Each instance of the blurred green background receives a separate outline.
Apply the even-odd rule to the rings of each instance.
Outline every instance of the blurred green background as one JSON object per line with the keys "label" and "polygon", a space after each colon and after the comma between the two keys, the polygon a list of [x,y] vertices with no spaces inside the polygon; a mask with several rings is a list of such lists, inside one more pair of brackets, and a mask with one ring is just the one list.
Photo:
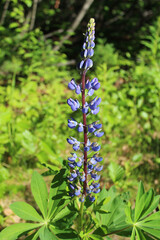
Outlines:
{"label": "blurred green background", "polygon": [[18,193],[23,198],[33,168],[41,168],[43,163],[59,166],[68,156],[71,149],[65,140],[69,136],[79,137],[77,132],[67,128],[67,119],[71,117],[81,120],[81,116],[77,113],[72,113],[66,102],[67,98],[74,97],[74,93],[68,90],[67,85],[73,76],[78,82],[81,76],[75,67],[80,59],[80,52],[87,23],[90,17],[94,17],[96,21],[96,41],[95,54],[93,58],[94,66],[88,73],[89,78],[97,77],[101,84],[101,88],[96,94],[102,98],[101,109],[97,117],[103,123],[104,137],[100,140],[102,145],[101,154],[104,159],[104,170],[102,174],[101,184],[108,188],[114,183],[121,192],[130,190],[134,193],[138,181],[143,180],[147,188],[153,187],[158,194],[160,190],[160,85],[160,0],[154,0],[100,0],[44,0],[1,0],[0,7],[0,192],[1,204],[0,226],[4,220],[4,199]]}

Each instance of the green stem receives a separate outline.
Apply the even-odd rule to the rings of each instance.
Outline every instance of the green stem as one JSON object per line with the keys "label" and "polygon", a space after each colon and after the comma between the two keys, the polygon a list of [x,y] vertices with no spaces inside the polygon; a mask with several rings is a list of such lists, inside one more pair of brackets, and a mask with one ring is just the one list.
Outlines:
{"label": "green stem", "polygon": [[81,202],[80,211],[80,219],[79,232],[83,231],[83,212],[84,206],[84,202]]}

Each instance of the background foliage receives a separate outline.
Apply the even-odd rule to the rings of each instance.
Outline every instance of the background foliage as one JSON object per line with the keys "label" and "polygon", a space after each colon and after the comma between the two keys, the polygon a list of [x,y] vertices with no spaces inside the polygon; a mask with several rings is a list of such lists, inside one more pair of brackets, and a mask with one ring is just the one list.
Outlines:
{"label": "background foliage", "polygon": [[[72,95],[67,88],[68,81],[75,75],[78,82],[80,78],[76,71],[76,65],[78,61],[82,40],[80,32],[85,31],[85,26],[91,16],[96,18],[96,53],[94,59],[94,68],[91,75],[98,77],[102,87],[99,94],[103,99],[99,115],[105,134],[102,141],[103,147],[101,152],[104,158],[105,169],[103,173],[102,184],[109,188],[114,182],[119,190],[133,188],[137,182],[142,178],[148,186],[153,186],[158,193],[160,182],[159,176],[160,162],[160,26],[159,8],[160,4],[159,0],[107,1],[93,1],[80,23],[73,29],[73,24],[84,5],[87,1],[63,0],[59,1],[3,0],[1,4],[0,15],[0,145],[0,198],[9,192],[16,192],[24,189],[24,185],[16,186],[9,180],[14,179],[18,168],[22,167],[24,172],[31,168],[40,167],[39,163],[53,164],[55,168],[59,167],[69,151],[66,140],[69,134],[67,126],[67,119],[70,115],[69,110],[66,106],[66,99]],[[19,179],[23,181],[23,177],[18,175]]]}

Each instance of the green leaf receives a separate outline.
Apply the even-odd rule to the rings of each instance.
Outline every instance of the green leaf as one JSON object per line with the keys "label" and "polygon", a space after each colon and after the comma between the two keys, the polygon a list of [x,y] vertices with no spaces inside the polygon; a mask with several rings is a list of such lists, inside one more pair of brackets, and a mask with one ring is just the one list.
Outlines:
{"label": "green leaf", "polygon": [[57,160],[57,156],[56,155],[49,146],[46,142],[42,141],[40,143],[40,147],[42,151],[44,151],[48,158],[49,159],[51,160],[54,165],[58,167],[56,170],[58,169],[59,170],[58,168],[61,167],[61,163]]}
{"label": "green leaf", "polygon": [[142,221],[140,222],[146,222],[154,220],[159,220],[160,222],[160,211],[157,212],[152,214],[146,218]]}
{"label": "green leaf", "polygon": [[59,238],[55,236],[52,232],[50,232],[48,228],[47,229],[45,225],[44,227],[43,227],[39,230],[39,234],[40,240],[55,240],[59,239]]}
{"label": "green leaf", "polygon": [[143,215],[144,213],[145,215],[145,211],[148,209],[152,202],[154,197],[153,189],[150,189],[147,193],[143,194],[143,195],[139,201],[137,202],[136,200],[135,213],[135,217],[134,221],[137,222],[139,218],[140,219]]}
{"label": "green leaf", "polygon": [[[94,205],[93,210],[94,211],[102,210],[102,207],[110,201],[110,197],[107,197],[105,198],[99,202],[99,203]],[[109,212],[105,210],[103,210],[106,212]]]}
{"label": "green leaf", "polygon": [[47,216],[47,211],[48,195],[47,188],[42,176],[37,172],[35,171],[32,176],[31,183],[31,190],[35,200],[45,219]]}
{"label": "green leaf", "polygon": [[138,192],[136,198],[136,205],[137,205],[140,199],[144,193],[145,191],[144,192],[144,187],[142,182],[140,182],[138,188]]}
{"label": "green leaf", "polygon": [[26,238],[24,239],[27,240],[37,240],[37,239],[39,236],[39,232],[40,228],[38,231],[30,235]]}
{"label": "green leaf", "polygon": [[[69,207],[66,207],[63,209],[58,213],[56,215],[53,219],[52,222],[58,221],[60,219],[65,217],[65,216],[69,215],[71,211],[69,211],[71,210],[67,208]],[[76,212],[72,212],[74,216],[74,214]]]}
{"label": "green leaf", "polygon": [[103,237],[102,237],[98,235],[92,234],[90,235],[91,239],[96,240],[103,240]]}
{"label": "green leaf", "polygon": [[12,204],[11,203],[10,207],[13,212],[21,218],[25,220],[29,220],[34,221],[43,222],[43,219],[32,206],[24,202],[16,202]]}
{"label": "green leaf", "polygon": [[51,184],[49,196],[48,212],[48,216],[50,219],[56,215],[66,204],[70,202],[70,199],[65,200],[64,198],[66,195],[66,169],[61,169],[59,173],[56,175],[55,176]]}
{"label": "green leaf", "polygon": [[137,153],[139,154],[135,154],[132,159],[134,162],[138,162],[141,161],[143,156],[142,153]]}
{"label": "green leaf", "polygon": [[17,223],[19,224],[14,224],[6,228],[0,232],[0,239],[3,240],[16,240],[19,236],[20,235],[25,232],[30,230],[35,229],[41,226],[41,224],[37,224],[25,223]]}
{"label": "green leaf", "polygon": [[152,228],[142,226],[144,227],[142,227],[141,225],[141,229],[150,234],[153,235],[153,236],[158,238],[159,240],[160,234],[160,230],[154,229]]}
{"label": "green leaf", "polygon": [[135,228],[134,226],[132,230],[131,239],[129,240],[135,240],[135,235],[136,233]]}
{"label": "green leaf", "polygon": [[115,182],[119,180],[123,177],[124,173],[124,169],[119,165],[114,162],[111,162],[108,167],[109,171],[109,174],[113,182]]}
{"label": "green leaf", "polygon": [[77,240],[81,240],[80,239],[75,231],[76,230],[71,229],[67,229],[63,230],[59,229],[56,229],[54,226],[50,225],[50,228],[53,233],[56,234],[57,239],[61,239],[62,240],[62,239],[69,240],[73,239]]}
{"label": "green leaf", "polygon": [[[153,200],[153,201],[149,207],[147,211],[146,210],[144,215],[143,213],[143,217],[145,217],[149,214],[155,209],[156,209],[157,205],[158,206],[160,198],[159,194],[158,196],[155,196]],[[154,215],[153,213],[151,216]]]}
{"label": "green leaf", "polygon": [[137,228],[136,227],[137,240],[146,240],[146,239],[141,230]]}
{"label": "green leaf", "polygon": [[155,229],[160,230],[160,219],[158,220],[154,220],[147,222],[140,223],[139,226],[143,227],[147,227]]}
{"label": "green leaf", "polygon": [[133,223],[132,216],[132,211],[130,202],[129,202],[127,207],[125,208],[125,212],[127,219],[126,218],[127,223],[133,224],[131,223]]}

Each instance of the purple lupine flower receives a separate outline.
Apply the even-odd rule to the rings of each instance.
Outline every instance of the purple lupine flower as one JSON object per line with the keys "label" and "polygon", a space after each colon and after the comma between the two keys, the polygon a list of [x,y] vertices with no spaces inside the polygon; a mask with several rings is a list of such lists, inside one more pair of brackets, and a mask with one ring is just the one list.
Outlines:
{"label": "purple lupine flower", "polygon": [[90,88],[87,94],[88,96],[92,96],[94,94],[94,90],[91,88]]}
{"label": "purple lupine flower", "polygon": [[68,143],[72,145],[75,144],[81,145],[80,144],[79,140],[78,142],[76,138],[71,137],[69,138],[71,139],[67,138]]}
{"label": "purple lupine flower", "polygon": [[91,82],[91,85],[92,89],[97,90],[100,88],[100,83],[99,83],[97,78],[93,78]]}
{"label": "purple lupine flower", "polygon": [[95,188],[99,188],[100,186],[100,184],[98,183],[94,183],[93,186]]}
{"label": "purple lupine flower", "polygon": [[71,98],[70,97],[67,101],[68,105],[71,107],[72,111],[76,111],[80,106],[79,102],[77,101],[79,100],[74,100]]}
{"label": "purple lupine flower", "polygon": [[94,134],[96,137],[100,137],[104,135],[104,134],[105,133],[100,130],[96,130],[98,131],[94,132]]}
{"label": "purple lupine flower", "polygon": [[94,128],[99,129],[102,127],[102,124],[94,124]]}
{"label": "purple lupine flower", "polygon": [[76,164],[77,167],[81,167],[83,163],[82,161],[78,161]]}
{"label": "purple lupine flower", "polygon": [[95,193],[99,193],[100,191],[99,187],[98,189],[95,189],[91,192]]}
{"label": "purple lupine flower", "polygon": [[98,175],[95,173],[91,173],[91,178],[96,181],[100,179],[100,175]]}
{"label": "purple lupine flower", "polygon": [[78,150],[80,149],[80,144],[76,143],[78,144],[75,144],[72,146],[73,150],[77,151]]}
{"label": "purple lupine flower", "polygon": [[93,110],[91,110],[91,113],[95,115],[99,112],[100,108],[98,107]]}
{"label": "purple lupine flower", "polygon": [[101,98],[99,98],[95,97],[91,102],[89,105],[89,106],[91,110],[95,110],[100,103],[101,102]]}
{"label": "purple lupine flower", "polygon": [[93,196],[89,196],[89,200],[92,202],[96,201],[95,200],[95,197]]}
{"label": "purple lupine flower", "polygon": [[85,198],[84,196],[80,197],[79,200],[80,202],[84,202]]}
{"label": "purple lupine flower", "polygon": [[93,151],[99,151],[101,147],[101,146],[96,143],[92,143],[92,145],[91,146]]}
{"label": "purple lupine flower", "polygon": [[75,80],[76,79],[72,78],[68,85],[68,88],[71,90],[75,90],[77,86],[75,82]]}
{"label": "purple lupine flower", "polygon": [[76,88],[75,92],[77,92],[75,93],[79,95],[81,92],[81,88],[79,84]]}
{"label": "purple lupine flower", "polygon": [[89,90],[91,88],[91,84],[89,80],[87,80],[85,86],[85,88]]}
{"label": "purple lupine flower", "polygon": [[74,185],[71,183],[69,183],[69,187],[73,190],[75,189],[75,185]]}
{"label": "purple lupine flower", "polygon": [[74,140],[67,138],[67,142],[70,144],[74,144],[76,142]]}
{"label": "purple lupine flower", "polygon": [[96,161],[99,162],[100,162],[104,159],[101,157],[96,157]]}
{"label": "purple lupine flower", "polygon": [[97,163],[96,159],[95,158],[91,158],[90,162],[92,165],[96,165]]}
{"label": "purple lupine flower", "polygon": [[87,102],[86,102],[82,109],[82,112],[86,114],[87,112],[88,114],[88,111],[89,107]]}
{"label": "purple lupine flower", "polygon": [[92,123],[93,124],[88,125],[88,132],[92,133],[97,129],[94,128],[94,124]]}
{"label": "purple lupine flower", "polygon": [[78,132],[83,132],[83,124],[81,123],[79,123],[78,128],[77,127]]}
{"label": "purple lupine flower", "polygon": [[76,158],[77,160],[77,155],[75,153],[71,153],[72,155],[73,156],[68,158],[68,160],[71,162],[75,162]]}
{"label": "purple lupine flower", "polygon": [[72,163],[68,162],[68,166],[74,169],[76,165],[74,164],[76,163]]}
{"label": "purple lupine flower", "polygon": [[70,119],[72,120],[68,119],[68,127],[73,128],[75,128],[76,127],[78,123],[72,118]]}
{"label": "purple lupine flower", "polygon": [[67,138],[67,142],[71,145],[74,151],[78,151],[78,153],[71,153],[72,156],[68,157],[68,164],[71,169],[70,177],[68,175],[69,187],[70,191],[69,195],[73,197],[74,196],[78,196],[80,202],[84,202],[85,198],[88,196],[90,201],[93,202],[95,201],[95,196],[100,190],[100,184],[97,182],[100,178],[99,172],[103,169],[103,166],[98,164],[104,159],[101,157],[97,157],[97,153],[95,153],[90,157],[88,157],[88,154],[92,154],[92,152],[98,152],[100,149],[102,147],[95,142],[91,142],[89,138],[93,136],[100,137],[105,133],[101,131],[102,125],[98,121],[91,123],[87,123],[87,116],[91,113],[95,115],[100,111],[99,105],[101,102],[101,98],[96,96],[92,101],[86,101],[86,97],[91,97],[100,87],[100,83],[96,77],[91,80],[86,79],[86,74],[89,69],[93,66],[93,62],[91,58],[94,54],[93,48],[95,47],[94,38],[95,40],[95,22],[93,18],[91,18],[87,26],[87,30],[85,36],[84,42],[82,48],[81,57],[82,59],[79,64],[79,69],[81,70],[82,78],[81,84],[77,84],[73,77],[68,85],[69,89],[74,90],[76,94],[82,95],[81,106],[77,99],[75,100],[70,97],[67,101],[68,105],[71,107],[72,111],[76,111],[80,109],[83,116],[83,122],[78,122],[72,118],[68,120],[68,127],[72,129],[76,127],[78,132],[83,134],[84,139],[83,143],[82,143],[73,137]]}
{"label": "purple lupine flower", "polygon": [[80,187],[75,191],[75,195],[78,196],[81,194],[81,187]]}
{"label": "purple lupine flower", "polygon": [[103,166],[99,166],[98,168],[97,165],[94,169],[95,171],[100,172],[103,168]]}

